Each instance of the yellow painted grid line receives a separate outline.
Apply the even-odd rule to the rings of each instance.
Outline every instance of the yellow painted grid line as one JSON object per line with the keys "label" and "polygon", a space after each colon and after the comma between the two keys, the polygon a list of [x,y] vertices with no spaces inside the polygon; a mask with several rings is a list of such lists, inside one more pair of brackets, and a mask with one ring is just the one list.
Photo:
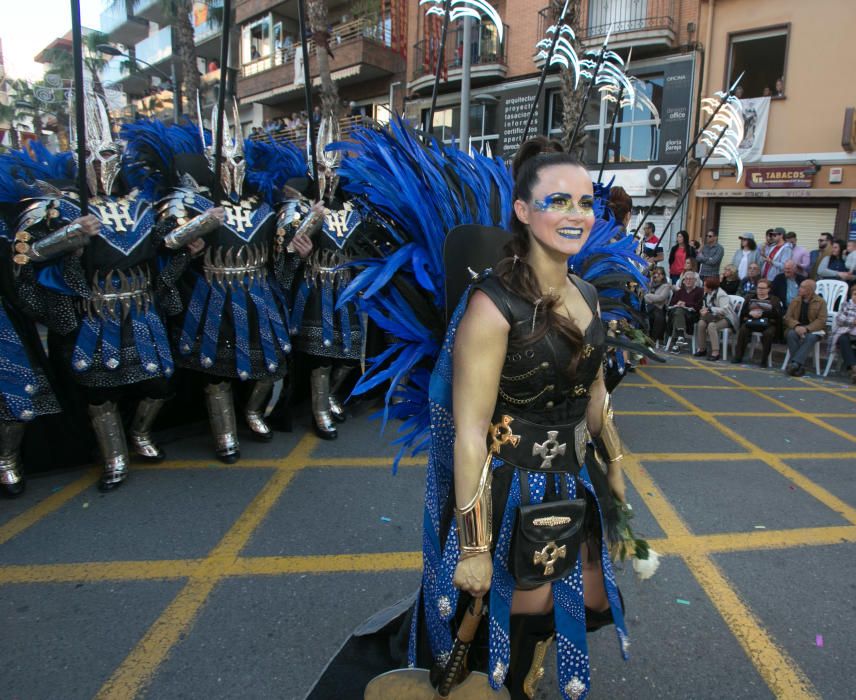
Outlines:
{"label": "yellow painted grid line", "polygon": [[856,436],[835,426],[829,424],[818,418],[814,414],[802,412],[788,404],[755,388],[742,383],[735,379],[723,375],[715,369],[698,361],[693,361],[699,368],[731,383],[737,388],[759,397],[787,411],[795,417],[800,418],[849,441],[856,444]]}
{"label": "yellow painted grid line", "polygon": [[781,459],[762,450],[756,445],[732,429],[724,425],[713,417],[699,409],[695,405],[672,388],[664,385],[651,377],[642,370],[637,370],[638,374],[647,379],[669,397],[694,412],[696,416],[751,453],[752,458],[764,462],[800,488],[809,493],[833,511],[837,512],[850,522],[856,524],[856,509],[834,495],[784,463]]}
{"label": "yellow painted grid line", "polygon": [[[754,614],[745,604],[716,564],[704,553],[682,554],[690,571],[721,616],[767,685],[779,700],[790,700],[821,697],[808,678],[786,651],[779,647]],[[668,538],[690,538],[692,533],[633,454],[625,454],[624,467],[628,477]]]}
{"label": "yellow painted grid line", "polygon": [[305,462],[317,442],[315,436],[305,435],[261,490],[210,554],[191,575],[188,582],[99,691],[95,700],[124,700],[135,697],[151,680],[158,668],[176,644],[191,627],[208,597],[221,577],[223,566],[236,560],[240,551],[277,501],[294,475],[296,469]]}
{"label": "yellow painted grid line", "polygon": [[54,512],[99,480],[101,469],[90,469],[77,479],[64,487],[56,493],[49,496],[24,512],[9,521],[0,527],[0,544],[5,543],[49,514]]}

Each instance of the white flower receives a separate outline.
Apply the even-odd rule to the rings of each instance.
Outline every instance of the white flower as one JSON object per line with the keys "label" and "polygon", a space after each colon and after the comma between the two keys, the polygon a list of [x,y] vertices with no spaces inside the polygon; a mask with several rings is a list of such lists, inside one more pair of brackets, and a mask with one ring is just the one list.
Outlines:
{"label": "white flower", "polygon": [[644,559],[633,558],[633,569],[640,580],[645,580],[653,576],[659,567],[659,555],[654,549],[648,549],[648,558]]}

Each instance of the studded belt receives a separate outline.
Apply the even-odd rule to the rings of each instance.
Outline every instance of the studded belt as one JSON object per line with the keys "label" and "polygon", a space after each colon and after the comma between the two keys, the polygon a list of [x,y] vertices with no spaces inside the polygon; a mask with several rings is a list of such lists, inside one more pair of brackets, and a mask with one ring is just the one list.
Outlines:
{"label": "studded belt", "polygon": [[268,258],[267,252],[264,246],[248,245],[236,249],[219,247],[207,249],[203,263],[203,272],[209,284],[215,281],[225,285],[236,283],[243,285],[251,284],[255,278],[264,276],[264,271]]}
{"label": "studded belt", "polygon": [[149,273],[138,267],[123,270],[111,270],[102,276],[97,273],[93,276],[90,298],[83,302],[85,312],[92,318],[98,317],[103,319],[109,316],[115,320],[126,317],[134,305],[138,312],[147,310],[151,300],[151,285]]}
{"label": "studded belt", "polygon": [[487,439],[488,447],[502,460],[519,468],[530,471],[579,473],[584,462],[586,446],[589,438],[585,418],[575,424],[553,425],[541,425],[504,413],[498,413],[494,418]]}

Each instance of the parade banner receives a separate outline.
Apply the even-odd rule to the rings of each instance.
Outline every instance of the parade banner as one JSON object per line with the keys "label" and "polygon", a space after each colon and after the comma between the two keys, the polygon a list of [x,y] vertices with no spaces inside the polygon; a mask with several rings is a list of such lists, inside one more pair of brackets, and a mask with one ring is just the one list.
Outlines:
{"label": "parade banner", "polygon": [[756,162],[760,160],[763,153],[771,100],[770,96],[757,98],[745,99],[740,100],[743,111],[744,125],[744,140],[739,144],[738,151],[744,163],[749,162]]}

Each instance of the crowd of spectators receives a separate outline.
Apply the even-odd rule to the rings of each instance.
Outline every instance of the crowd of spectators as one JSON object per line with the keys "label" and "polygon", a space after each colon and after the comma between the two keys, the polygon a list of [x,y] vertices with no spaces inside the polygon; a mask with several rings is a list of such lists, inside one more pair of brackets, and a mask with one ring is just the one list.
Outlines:
{"label": "crowd of spectators", "polygon": [[[767,366],[774,341],[786,343],[789,354],[786,372],[793,376],[802,376],[816,344],[828,338],[828,351],[837,353],[856,384],[856,233],[851,233],[849,241],[837,240],[829,233],[819,234],[817,249],[811,251],[798,244],[797,232],[774,226],[765,232],[765,243],[759,246],[752,232],[744,233],[730,263],[722,267],[724,252],[715,230],[707,230],[701,248],[694,247],[687,231],[678,231],[675,245],[670,249],[667,268],[660,267],[663,253],[653,226],[647,226],[641,252],[651,270],[651,283],[644,299],[649,320],[651,337],[660,344],[669,339],[670,350],[677,353],[690,346],[689,338],[694,338],[694,355],[714,361],[721,359],[721,332],[727,328],[735,334],[735,347],[731,362],[742,363],[753,337],[759,339],[761,347],[760,366]],[[817,280],[836,280],[845,282],[849,288],[830,325],[827,301],[817,293]]]}

